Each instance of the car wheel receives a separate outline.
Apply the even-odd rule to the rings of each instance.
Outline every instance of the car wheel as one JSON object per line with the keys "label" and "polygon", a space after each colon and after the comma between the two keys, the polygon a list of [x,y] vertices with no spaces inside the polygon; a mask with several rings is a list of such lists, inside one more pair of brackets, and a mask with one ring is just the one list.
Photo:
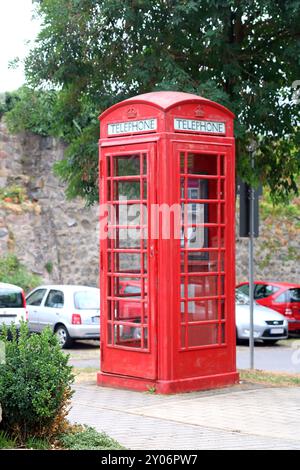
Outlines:
{"label": "car wheel", "polygon": [[61,325],[60,325],[55,329],[55,333],[57,337],[59,344],[63,349],[71,347],[73,343],[73,341],[70,336],[65,326]]}

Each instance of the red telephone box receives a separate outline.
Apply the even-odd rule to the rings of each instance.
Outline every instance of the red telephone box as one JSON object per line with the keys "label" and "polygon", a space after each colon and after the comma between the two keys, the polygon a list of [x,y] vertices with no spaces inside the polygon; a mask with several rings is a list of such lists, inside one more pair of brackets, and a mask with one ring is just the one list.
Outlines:
{"label": "red telephone box", "polygon": [[172,393],[219,387],[237,382],[234,290],[235,286],[235,162],[234,157],[233,114],[221,105],[195,95],[176,92],[155,92],[134,97],[112,106],[100,116],[101,129],[100,150],[100,279],[101,299],[101,371],[98,375],[98,384],[140,390],[155,389],[161,393]]}

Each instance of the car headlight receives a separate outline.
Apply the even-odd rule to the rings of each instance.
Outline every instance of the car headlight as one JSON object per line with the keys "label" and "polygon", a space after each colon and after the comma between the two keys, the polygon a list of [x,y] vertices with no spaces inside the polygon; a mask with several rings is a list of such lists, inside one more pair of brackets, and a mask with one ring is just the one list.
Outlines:
{"label": "car headlight", "polygon": [[[253,332],[253,337],[256,338],[258,338],[260,336],[260,332],[256,331]],[[244,334],[249,337],[250,337],[250,330],[248,329],[244,329]]]}

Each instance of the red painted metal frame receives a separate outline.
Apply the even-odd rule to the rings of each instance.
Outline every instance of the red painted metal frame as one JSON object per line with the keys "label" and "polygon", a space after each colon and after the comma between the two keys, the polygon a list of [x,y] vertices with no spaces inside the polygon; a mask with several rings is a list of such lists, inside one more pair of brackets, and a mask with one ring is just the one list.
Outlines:
{"label": "red painted metal frame", "polygon": [[[172,393],[225,386],[236,382],[239,378],[236,371],[234,298],[235,278],[235,229],[235,182],[233,114],[218,104],[196,96],[183,93],[159,92],[140,96],[117,104],[101,115],[100,166],[100,203],[107,202],[107,186],[110,179],[106,164],[107,155],[148,154],[148,164],[147,183],[148,187],[147,202],[150,209],[152,204],[180,204],[181,199],[180,178],[184,178],[186,185],[189,178],[205,180],[216,188],[217,198],[188,199],[185,192],[184,202],[207,204],[210,209],[207,214],[216,214],[216,221],[204,220],[204,224],[191,224],[208,230],[208,245],[211,230],[217,230],[217,246],[206,246],[201,249],[181,248],[179,239],[175,238],[172,227],[170,238],[165,239],[162,235],[161,219],[158,227],[159,239],[148,239],[147,249],[148,263],[148,280],[143,282],[144,290],[146,281],[149,327],[147,347],[135,348],[111,344],[106,331],[110,324],[108,306],[112,298],[108,291],[109,280],[108,259],[109,249],[107,240],[100,240],[101,338],[101,371],[98,375],[98,383],[102,385],[144,390],[154,386],[159,393]],[[191,324],[208,332],[215,326],[217,333],[214,341],[195,338],[196,346],[188,345],[187,332],[183,344],[181,340],[181,327],[190,328],[191,323],[186,310],[183,324],[181,320],[181,279],[184,278],[185,302],[203,302],[199,293],[187,300],[187,278],[212,279],[217,278],[217,290],[203,300],[217,303],[216,318],[203,321],[197,320]],[[192,132],[175,132],[173,127],[174,117],[200,119],[207,120],[225,122],[227,135],[210,135]],[[106,135],[108,123],[129,122],[134,114],[134,119],[157,119],[157,129],[154,133],[113,136]],[[181,272],[181,251],[187,261],[188,252],[197,253],[202,251],[211,255],[217,254],[217,270],[208,272],[197,272],[191,276]],[[215,174],[189,175],[187,165],[182,173],[180,166],[180,153],[186,156],[191,153],[205,155],[206,160],[217,159]],[[141,300],[126,299],[132,311]],[[140,180],[140,176],[127,175],[121,180],[134,181]],[[120,320],[124,327],[131,327],[132,323]],[[124,273],[113,272],[114,277],[124,277]],[[224,159],[224,176],[221,172],[221,159]],[[225,262],[225,271],[221,270],[221,257]],[[224,318],[222,317],[221,304],[225,302]],[[225,277],[224,292],[221,291],[221,281]],[[224,246],[220,246],[222,233],[225,237]],[[225,188],[225,199],[219,194]],[[142,280],[147,276],[141,272]],[[152,232],[148,225],[148,235]]]}

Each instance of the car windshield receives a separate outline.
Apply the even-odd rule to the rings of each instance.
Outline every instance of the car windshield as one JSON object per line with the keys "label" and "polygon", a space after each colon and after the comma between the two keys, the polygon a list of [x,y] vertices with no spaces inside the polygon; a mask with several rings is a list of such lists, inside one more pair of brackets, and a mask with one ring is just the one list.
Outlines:
{"label": "car windshield", "polygon": [[23,306],[23,302],[22,293],[20,292],[16,292],[15,290],[4,288],[0,288],[0,308],[22,308]]}
{"label": "car windshield", "polygon": [[240,305],[248,305],[250,301],[249,296],[248,296],[240,291],[236,290],[235,295],[235,299],[237,304]]}
{"label": "car windshield", "polygon": [[74,304],[76,309],[98,310],[100,309],[100,295],[99,291],[95,290],[88,290],[84,291],[79,291],[74,294]]}
{"label": "car windshield", "polygon": [[290,302],[295,302],[300,303],[300,288],[291,288],[293,289],[289,289],[288,293],[288,297]]}

